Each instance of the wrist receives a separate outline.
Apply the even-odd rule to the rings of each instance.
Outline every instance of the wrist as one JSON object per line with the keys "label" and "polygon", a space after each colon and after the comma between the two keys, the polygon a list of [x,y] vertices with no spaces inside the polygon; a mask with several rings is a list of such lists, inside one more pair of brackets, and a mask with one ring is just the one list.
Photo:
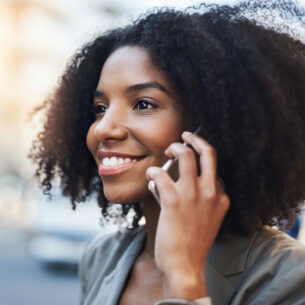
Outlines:
{"label": "wrist", "polygon": [[203,298],[197,299],[193,301],[189,301],[184,299],[170,298],[161,300],[155,303],[154,305],[212,305],[211,300],[209,297],[205,297]]}
{"label": "wrist", "polygon": [[174,298],[178,298],[190,300],[195,300],[207,296],[204,274],[203,273],[196,274],[176,273],[171,275],[171,277],[165,280],[165,293],[167,297]]}

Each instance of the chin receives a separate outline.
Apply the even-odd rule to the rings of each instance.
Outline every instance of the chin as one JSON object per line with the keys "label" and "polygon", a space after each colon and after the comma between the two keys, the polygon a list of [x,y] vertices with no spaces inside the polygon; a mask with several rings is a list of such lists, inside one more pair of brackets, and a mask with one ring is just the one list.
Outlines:
{"label": "chin", "polygon": [[117,204],[131,204],[137,202],[139,202],[139,200],[134,199],[136,198],[131,198],[124,196],[116,196],[110,195],[108,196],[105,192],[105,196],[108,201],[109,202]]}
{"label": "chin", "polygon": [[[146,201],[144,200],[149,196],[132,196],[128,197],[124,196],[124,197],[113,196],[109,196],[105,195],[105,196],[108,201],[109,202],[117,204],[131,204],[140,203],[144,201],[142,200]],[[151,196],[150,193],[149,195]]]}
{"label": "chin", "polygon": [[122,185],[119,187],[105,187],[104,185],[104,194],[106,198],[109,202],[120,204],[132,204],[138,202],[142,202],[145,197],[146,199],[147,195],[148,189],[141,186],[142,187],[133,187],[133,189],[132,186],[127,187]]}

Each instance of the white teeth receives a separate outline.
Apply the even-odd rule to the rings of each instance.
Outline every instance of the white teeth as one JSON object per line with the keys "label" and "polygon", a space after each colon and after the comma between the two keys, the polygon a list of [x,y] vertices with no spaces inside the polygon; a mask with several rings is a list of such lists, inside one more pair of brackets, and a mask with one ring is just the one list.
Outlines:
{"label": "white teeth", "polygon": [[117,163],[117,159],[115,157],[111,157],[110,160],[110,161],[109,165],[112,166],[116,165]]}
{"label": "white teeth", "polygon": [[113,166],[120,165],[126,163],[134,162],[138,161],[136,159],[117,157],[106,157],[102,159],[102,164],[105,166],[111,167]]}

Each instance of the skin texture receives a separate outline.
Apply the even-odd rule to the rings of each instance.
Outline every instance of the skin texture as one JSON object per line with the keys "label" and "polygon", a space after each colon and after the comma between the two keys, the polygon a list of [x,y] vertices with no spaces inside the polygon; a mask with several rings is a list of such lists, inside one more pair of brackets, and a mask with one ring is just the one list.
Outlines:
{"label": "skin texture", "polygon": [[[148,223],[146,227],[147,241],[145,250],[136,262],[130,284],[122,298],[121,304],[128,303],[138,289],[143,286],[140,274],[143,269],[149,268],[151,272],[142,272],[148,279],[153,274],[158,274],[157,289],[149,288],[142,302],[150,303],[154,300],[165,296],[195,299],[206,295],[205,280],[203,270],[208,253],[216,237],[224,216],[229,206],[229,200],[221,186],[217,182],[217,170],[216,151],[203,139],[188,132],[183,133],[183,140],[195,149],[200,158],[201,174],[198,178],[196,160],[193,150],[181,143],[181,135],[184,125],[184,115],[174,98],[174,94],[166,75],[152,64],[149,56],[143,48],[126,46],[118,49],[111,54],[104,64],[97,87],[94,102],[96,119],[89,129],[87,136],[87,145],[97,164],[104,187],[105,195],[109,201],[121,203],[140,201]],[[178,159],[180,176],[175,182],[160,167],[169,157]],[[103,165],[101,156],[123,156],[128,155],[131,160],[123,164],[113,166]],[[159,190],[161,208],[147,188],[148,180],[154,180]],[[138,84],[150,84],[144,88]],[[133,162],[134,156],[138,161]],[[146,175],[147,181],[142,178]]]}
{"label": "skin texture", "polygon": [[203,139],[188,132],[183,132],[183,140],[193,147],[200,157],[201,176],[196,176],[197,168],[193,153],[191,149],[179,143],[172,144],[166,151],[167,156],[178,158],[180,177],[174,184],[160,168],[150,168],[147,172],[147,177],[156,181],[160,195],[161,206],[162,206],[157,230],[155,250],[157,266],[165,276],[166,292],[171,295],[192,300],[206,295],[203,271],[203,267],[211,246],[213,244],[230,202],[221,185],[217,180],[217,172],[216,151]]}
{"label": "skin texture", "polygon": [[[124,47],[114,52],[107,60],[103,67],[97,89],[99,93],[94,102],[97,114],[96,119],[89,129],[87,137],[87,145],[98,165],[102,164],[98,152],[108,153],[110,158],[114,153],[127,154],[131,157],[141,157],[135,162],[129,162],[133,166],[124,171],[126,164],[122,165],[123,171],[119,168],[114,172],[119,174],[101,174],[105,195],[110,202],[127,203],[143,201],[147,196],[152,197],[147,187],[147,181],[143,178],[148,167],[154,165],[161,166],[167,159],[163,151],[173,142],[180,141],[183,125],[183,119],[181,110],[176,103],[170,86],[165,74],[152,65],[146,52],[140,48],[130,47]],[[156,88],[155,83],[159,84],[162,89]],[[139,84],[150,84],[143,88]]]}

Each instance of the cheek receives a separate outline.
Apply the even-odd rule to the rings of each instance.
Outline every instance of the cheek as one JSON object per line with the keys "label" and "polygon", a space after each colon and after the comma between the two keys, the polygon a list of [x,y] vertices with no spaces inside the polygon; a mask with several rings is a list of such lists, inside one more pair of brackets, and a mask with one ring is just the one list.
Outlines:
{"label": "cheek", "polygon": [[164,150],[167,149],[170,144],[174,142],[181,142],[181,135],[184,130],[182,122],[183,121],[178,118],[174,118],[176,119],[167,119],[157,132],[159,139],[163,139],[159,143],[163,146]]}
{"label": "cheek", "polygon": [[154,133],[154,135],[150,138],[150,142],[148,143],[147,141],[147,147],[150,148],[151,153],[159,160],[157,165],[158,166],[162,166],[165,161],[166,161],[168,157],[165,154],[166,149],[173,143],[176,142],[182,142],[181,138],[182,130],[177,126],[171,126],[166,130],[164,129]]}

